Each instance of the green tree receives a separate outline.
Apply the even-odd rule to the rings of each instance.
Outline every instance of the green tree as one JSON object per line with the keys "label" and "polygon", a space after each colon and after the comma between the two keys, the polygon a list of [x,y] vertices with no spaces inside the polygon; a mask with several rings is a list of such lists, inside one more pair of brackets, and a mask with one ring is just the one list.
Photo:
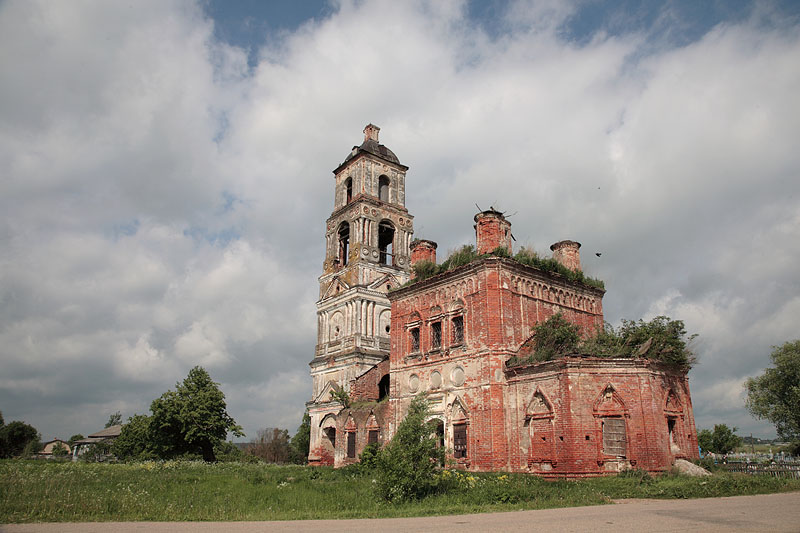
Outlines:
{"label": "green tree", "polygon": [[57,442],[52,449],[52,453],[53,457],[62,458],[69,454],[68,450],[66,446],[60,442]]}
{"label": "green tree", "polygon": [[291,463],[298,464],[305,464],[307,463],[310,446],[310,414],[306,411],[303,416],[301,423],[291,440],[290,444],[289,459]]}
{"label": "green tree", "polygon": [[445,449],[438,446],[438,440],[435,434],[435,421],[426,421],[429,410],[428,400],[422,395],[418,395],[411,402],[408,413],[404,419],[398,426],[397,431],[393,438],[379,454],[377,460],[377,475],[378,489],[381,496],[388,501],[401,501],[419,498],[437,491],[440,478],[436,470],[444,464],[445,456]]}
{"label": "green tree", "polygon": [[76,434],[72,436],[67,441],[70,447],[72,448],[77,441],[84,439],[84,436],[81,434]]}
{"label": "green tree", "polygon": [[757,377],[748,379],[745,384],[747,395],[746,405],[748,409],[756,418],[769,420],[775,425],[779,436],[784,439],[796,441],[800,439],[800,340],[795,340],[774,348],[770,356],[774,367],[766,369],[764,373]]}
{"label": "green tree", "polygon": [[724,454],[729,453],[742,444],[742,438],[734,434],[739,429],[735,427],[731,428],[724,424],[717,424],[712,431],[705,429],[701,430],[698,435],[698,443],[704,452],[711,452],[719,454]]}
{"label": "green tree", "polygon": [[40,436],[37,430],[27,423],[20,421],[13,421],[8,424],[4,425],[0,428],[0,440],[3,444],[3,448],[0,451],[0,456],[8,458],[23,455],[28,455],[38,452],[41,448]]}
{"label": "green tree", "polygon": [[154,438],[150,428],[151,418],[145,415],[136,414],[129,418],[127,423],[123,425],[119,437],[116,438],[111,446],[110,452],[120,460],[139,459],[149,459],[157,456],[155,452],[153,444]]}
{"label": "green tree", "polygon": [[225,397],[219,387],[202,367],[197,366],[192,369],[182,383],[176,383],[176,390],[167,392],[152,402],[151,407],[152,416],[151,429],[161,455],[180,455],[186,453],[201,453],[205,461],[212,462],[216,460],[214,446],[225,439],[229,431],[238,436],[244,436],[242,429],[226,411]]}
{"label": "green tree", "polygon": [[266,428],[259,431],[256,438],[251,443],[247,451],[250,454],[260,458],[270,463],[282,464],[287,462],[290,452],[288,431],[284,429],[274,428]]}
{"label": "green tree", "polygon": [[110,416],[104,427],[108,428],[113,426],[122,424],[122,416],[120,410],[110,415]]}

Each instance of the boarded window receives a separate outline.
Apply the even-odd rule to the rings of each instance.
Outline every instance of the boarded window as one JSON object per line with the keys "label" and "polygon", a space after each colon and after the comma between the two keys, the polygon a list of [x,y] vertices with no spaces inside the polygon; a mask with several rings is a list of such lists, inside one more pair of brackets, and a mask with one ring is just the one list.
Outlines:
{"label": "boarded window", "polygon": [[622,457],[626,457],[626,437],[625,422],[623,418],[604,418],[602,422],[603,436],[603,452],[608,455],[612,455]]}
{"label": "boarded window", "polygon": [[532,456],[534,460],[541,461],[549,461],[553,459],[553,446],[552,425],[550,419],[535,419],[530,422],[532,449]]}
{"label": "boarded window", "polygon": [[467,424],[453,424],[454,442],[454,458],[467,458]]}
{"label": "boarded window", "polygon": [[419,351],[420,347],[420,342],[419,327],[410,329],[411,345],[411,352],[415,352]]}
{"label": "boarded window", "polygon": [[378,443],[379,434],[379,430],[369,430],[368,433],[368,444],[374,444]]}
{"label": "boarded window", "polygon": [[441,322],[436,322],[431,325],[431,345],[432,349],[441,349],[441,335],[442,331]]}
{"label": "boarded window", "polygon": [[452,319],[452,345],[458,345],[463,344],[464,338],[464,327],[463,316],[457,316]]}
{"label": "boarded window", "polygon": [[356,438],[355,432],[349,431],[347,434],[347,458],[355,458],[355,450]]}

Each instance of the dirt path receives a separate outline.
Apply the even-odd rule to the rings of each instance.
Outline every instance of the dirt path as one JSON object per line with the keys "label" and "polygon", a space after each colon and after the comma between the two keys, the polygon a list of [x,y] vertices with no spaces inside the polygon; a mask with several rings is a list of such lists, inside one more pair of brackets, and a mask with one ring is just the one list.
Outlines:
{"label": "dirt path", "polygon": [[750,531],[755,532],[800,532],[800,492],[778,494],[690,500],[623,500],[614,505],[516,512],[395,519],[331,520],[265,522],[201,522],[57,523],[6,525],[0,526],[0,531],[12,533],[35,532],[56,533],[144,532],[153,533],[169,532],[192,533],[219,532],[312,532],[317,533],[398,532],[413,531],[439,533],[452,531],[461,533],[468,532],[546,531],[550,533],[559,532],[613,532],[644,531],[648,533],[697,531],[708,532]]}

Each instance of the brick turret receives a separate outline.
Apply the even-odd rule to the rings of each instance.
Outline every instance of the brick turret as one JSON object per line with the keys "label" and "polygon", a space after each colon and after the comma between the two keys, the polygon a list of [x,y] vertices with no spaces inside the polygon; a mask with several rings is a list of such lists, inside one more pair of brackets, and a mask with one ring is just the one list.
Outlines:
{"label": "brick turret", "polygon": [[505,218],[502,213],[492,209],[476,214],[474,218],[476,234],[477,254],[483,254],[490,253],[499,247],[503,247],[507,249],[509,253],[512,253],[512,239],[510,229],[511,224]]}
{"label": "brick turret", "polygon": [[380,128],[370,123],[364,128],[363,132],[365,135],[364,141],[366,142],[372,140],[379,143],[379,136]]}
{"label": "brick turret", "polygon": [[550,249],[553,251],[553,258],[564,266],[572,270],[581,271],[580,254],[579,249],[581,244],[577,242],[569,240],[564,240],[551,245]]}
{"label": "brick turret", "polygon": [[436,242],[428,240],[414,240],[410,246],[411,255],[410,262],[412,268],[419,261],[425,260],[436,264],[436,250],[438,246]]}

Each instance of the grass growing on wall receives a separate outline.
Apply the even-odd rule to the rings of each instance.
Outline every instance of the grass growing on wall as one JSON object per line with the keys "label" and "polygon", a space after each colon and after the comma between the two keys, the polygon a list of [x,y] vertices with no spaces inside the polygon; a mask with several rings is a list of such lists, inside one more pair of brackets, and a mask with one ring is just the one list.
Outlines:
{"label": "grass growing on wall", "polygon": [[397,517],[518,510],[603,504],[618,498],[685,498],[738,495],[800,490],[800,481],[738,474],[718,474],[704,479],[668,475],[655,478],[639,474],[574,481],[546,481],[536,476],[517,474],[477,474],[446,470],[440,474],[449,478],[450,489],[445,493],[401,504],[386,503],[376,496],[374,477],[368,470],[351,467],[338,470],[297,466],[279,466],[263,464],[182,462],[176,461],[115,464],[59,463],[46,461],[0,460],[0,522],[79,521],[216,521]]}
{"label": "grass growing on wall", "polygon": [[493,256],[511,259],[521,264],[532,267],[547,273],[554,273],[563,277],[572,282],[578,282],[599,289],[604,289],[604,284],[602,280],[589,277],[579,270],[572,270],[563,265],[553,258],[542,258],[534,251],[523,247],[513,257],[505,247],[499,247],[487,254],[479,255],[473,245],[465,245],[453,251],[440,265],[426,260],[417,262],[413,268],[416,277],[409,283],[414,283],[468,264],[477,259]]}

